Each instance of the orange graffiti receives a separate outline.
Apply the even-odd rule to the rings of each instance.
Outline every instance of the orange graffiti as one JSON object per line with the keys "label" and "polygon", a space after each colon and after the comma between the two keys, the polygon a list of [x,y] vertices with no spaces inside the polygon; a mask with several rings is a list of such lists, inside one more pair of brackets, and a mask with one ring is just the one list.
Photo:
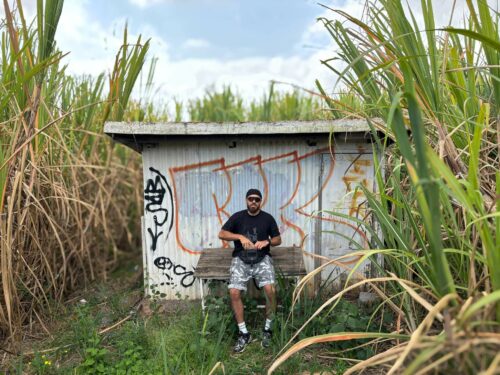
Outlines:
{"label": "orange graffiti", "polygon": [[326,217],[321,217],[323,216],[309,214],[305,212],[301,211],[300,212],[300,213],[308,217],[321,220],[326,221],[342,224],[347,226],[351,228],[363,238],[365,247],[369,248],[369,241],[365,233],[358,227],[348,222],[343,220]]}
{"label": "orange graffiti", "polygon": [[169,169],[169,173],[172,179],[173,197],[175,204],[175,210],[174,208],[176,238],[177,244],[182,250],[194,255],[195,254],[201,254],[202,251],[194,250],[187,248],[182,242],[180,234],[179,221],[179,215],[178,202],[179,202],[177,189],[175,179],[175,172],[184,171],[195,169],[198,169],[202,167],[220,164],[220,165],[224,166],[225,160],[224,158],[220,158],[215,160],[193,164],[180,167],[174,167]]}
{"label": "orange graffiti", "polygon": [[348,192],[352,191],[352,189],[351,184],[354,182],[358,182],[358,177],[356,176],[343,176],[342,179],[343,181],[346,186],[346,191]]}
{"label": "orange graffiti", "polygon": [[[334,150],[329,146],[299,155],[297,151],[293,151],[265,158],[260,155],[256,155],[228,165],[223,157],[218,159],[169,168],[169,173],[172,183],[174,207],[176,242],[180,249],[190,254],[199,254],[203,251],[191,249],[183,242],[181,234],[179,216],[180,206],[183,192],[178,190],[180,185],[176,184],[176,173],[208,167],[207,172],[222,174],[227,181],[227,192],[223,199],[219,194],[219,201],[216,194],[212,192],[212,197],[218,222],[222,225],[225,219],[229,218],[231,214],[226,210],[232,199],[234,188],[233,183],[233,177],[230,171],[236,168],[246,165],[253,165],[262,179],[263,187],[263,195],[262,208],[268,202],[269,194],[269,181],[262,165],[281,159],[289,158],[288,163],[294,165],[296,169],[296,180],[291,182],[291,195],[283,197],[284,204],[279,207],[281,222],[300,236],[301,243],[305,240],[306,235],[301,227],[286,217],[285,209],[291,205],[297,198],[302,178],[302,161],[310,157],[328,152],[332,157],[319,189],[303,204],[293,210],[300,215],[318,220],[345,225],[361,236],[364,242],[368,247],[368,237],[360,228],[349,221],[306,212],[306,208],[310,206],[323,192],[329,184],[334,173],[336,162]],[[370,160],[354,160],[351,172],[356,175],[347,175],[342,177],[347,191],[351,191],[351,184],[359,180],[363,174],[362,167],[370,166]],[[360,191],[356,191],[353,196],[349,212],[351,216],[359,211],[357,200],[364,194]],[[222,241],[223,247],[229,247],[228,242]],[[362,183],[367,185],[367,180],[363,179]]]}
{"label": "orange graffiti", "polygon": [[305,238],[306,235],[305,234],[300,227],[296,225],[285,219],[284,215],[282,213],[281,216],[281,221],[286,225],[294,230],[299,233],[300,239],[301,244]]}
{"label": "orange graffiti", "polygon": [[[219,207],[216,196],[213,192],[212,195],[216,209],[217,214],[219,222],[221,226],[223,225],[224,221],[222,220],[221,213],[222,212],[226,213],[229,218],[230,215],[228,214]],[[223,240],[222,239],[223,246],[224,248],[228,248],[229,246],[228,242]]]}
{"label": "orange graffiti", "polygon": [[349,214],[349,216],[356,216],[354,215],[355,213],[357,217],[359,215],[359,211],[361,207],[362,206],[357,204],[357,199],[363,196],[364,196],[363,192],[358,190],[354,192],[350,207]]}
{"label": "orange graffiti", "polygon": [[330,164],[328,173],[325,179],[324,180],[322,185],[316,194],[308,201],[303,205],[296,209],[297,212],[301,213],[303,208],[304,208],[310,205],[313,201],[317,199],[329,182],[329,181],[333,175],[334,170],[335,166],[335,159],[334,157],[332,161]]}
{"label": "orange graffiti", "polygon": [[294,158],[290,163],[294,162],[296,163],[297,171],[297,179],[294,190],[292,194],[286,203],[280,207],[280,210],[282,210],[291,204],[295,198],[298,192],[300,186],[300,182],[302,177],[301,166],[298,156],[297,157],[297,152],[294,153]]}

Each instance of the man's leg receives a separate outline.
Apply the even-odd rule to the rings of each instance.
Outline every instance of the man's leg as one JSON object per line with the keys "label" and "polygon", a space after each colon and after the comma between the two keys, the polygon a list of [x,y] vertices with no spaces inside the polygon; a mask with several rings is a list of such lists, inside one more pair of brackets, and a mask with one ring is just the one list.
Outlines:
{"label": "man's leg", "polygon": [[245,264],[238,258],[233,258],[230,273],[229,293],[231,301],[231,305],[238,327],[239,333],[237,341],[233,349],[235,352],[240,353],[244,351],[247,345],[251,342],[252,338],[246,327],[244,320],[244,308],[240,292],[246,290],[246,284],[249,278],[248,270]]}
{"label": "man's leg", "polygon": [[272,335],[271,325],[275,314],[276,306],[275,279],[275,273],[272,259],[267,255],[259,264],[256,274],[259,286],[264,289],[266,300],[266,319],[264,327],[261,345],[265,348],[270,347]]}
{"label": "man's leg", "polygon": [[241,297],[241,291],[238,289],[234,288],[230,288],[229,291],[231,302],[231,306],[237,323],[240,324],[244,322],[244,308],[243,303]]}
{"label": "man's leg", "polygon": [[265,292],[266,300],[266,318],[264,327],[263,332],[262,347],[266,348],[270,346],[272,334],[272,322],[274,318],[276,307],[276,300],[275,289],[274,284],[268,284],[263,287]]}
{"label": "man's leg", "polygon": [[268,284],[263,287],[265,293],[266,301],[266,317],[268,320],[272,320],[274,318],[274,314],[276,309],[276,297],[275,288],[274,284]]}

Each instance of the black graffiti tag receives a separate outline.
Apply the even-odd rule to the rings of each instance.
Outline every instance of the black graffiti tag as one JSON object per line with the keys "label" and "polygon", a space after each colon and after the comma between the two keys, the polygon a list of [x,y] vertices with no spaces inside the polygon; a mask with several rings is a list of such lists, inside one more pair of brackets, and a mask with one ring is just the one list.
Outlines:
{"label": "black graffiti tag", "polygon": [[162,232],[158,232],[158,228],[159,226],[157,220],[157,216],[155,215],[153,219],[155,224],[154,227],[155,228],[155,232],[152,231],[151,228],[147,228],[148,232],[150,235],[152,241],[151,246],[151,250],[155,251],[156,250],[158,238],[164,233]]}
{"label": "black graffiti tag", "polygon": [[[153,220],[154,225],[153,228],[146,228],[151,238],[151,250],[155,251],[157,247],[157,243],[159,238],[164,232],[159,229],[168,222],[168,230],[166,237],[169,235],[173,225],[173,218],[171,214],[173,207],[173,198],[172,191],[164,175],[151,166],[148,170],[157,175],[147,180],[146,187],[144,191],[144,198],[146,203],[145,208],[146,212],[154,213]],[[164,198],[167,194],[167,199]]]}
{"label": "black graffiti tag", "polygon": [[[180,265],[176,265],[171,259],[167,257],[161,256],[162,257],[157,257],[154,261],[155,266],[162,270],[166,272],[162,273],[170,280],[172,280],[172,276],[168,273],[170,272],[174,275],[180,277],[180,285],[186,288],[192,286],[195,280],[194,271],[188,271],[184,266]],[[167,284],[172,286],[172,283]]]}

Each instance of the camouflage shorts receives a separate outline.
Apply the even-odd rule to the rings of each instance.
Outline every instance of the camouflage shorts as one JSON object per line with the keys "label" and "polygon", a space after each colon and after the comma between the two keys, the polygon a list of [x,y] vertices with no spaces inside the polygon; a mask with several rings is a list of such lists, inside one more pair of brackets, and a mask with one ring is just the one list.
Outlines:
{"label": "camouflage shorts", "polygon": [[233,257],[230,269],[230,282],[228,288],[232,288],[246,291],[247,289],[246,285],[249,279],[253,277],[256,281],[259,288],[269,284],[275,284],[275,273],[272,258],[267,255],[258,263],[252,265],[244,263],[239,257]]}

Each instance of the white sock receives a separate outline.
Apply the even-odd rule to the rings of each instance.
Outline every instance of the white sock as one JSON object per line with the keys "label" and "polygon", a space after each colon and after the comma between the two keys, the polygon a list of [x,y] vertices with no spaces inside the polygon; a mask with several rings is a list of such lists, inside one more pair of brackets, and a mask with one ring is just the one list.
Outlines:
{"label": "white sock", "polygon": [[245,322],[243,322],[238,324],[239,331],[244,334],[247,334],[248,332],[248,330],[247,330]]}
{"label": "white sock", "polygon": [[270,319],[266,319],[265,323],[265,327],[264,328],[266,331],[271,329],[272,320]]}

